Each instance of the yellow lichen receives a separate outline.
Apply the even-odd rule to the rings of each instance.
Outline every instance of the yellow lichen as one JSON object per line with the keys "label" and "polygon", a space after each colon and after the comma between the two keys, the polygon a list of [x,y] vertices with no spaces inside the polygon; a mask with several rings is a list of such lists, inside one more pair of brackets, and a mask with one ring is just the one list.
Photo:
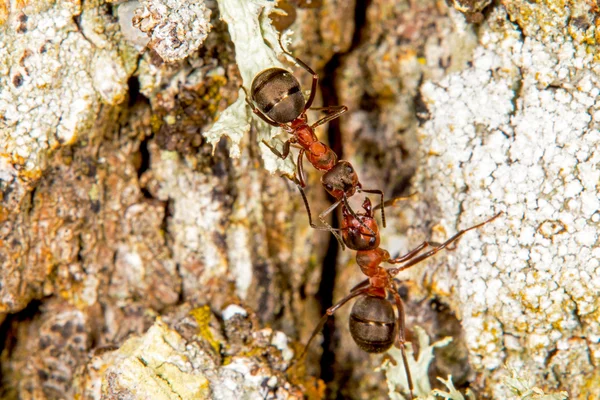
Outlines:
{"label": "yellow lichen", "polygon": [[193,309],[189,314],[196,320],[198,324],[198,335],[207,340],[210,344],[213,349],[218,353],[220,349],[220,344],[214,337],[209,327],[212,314],[209,306],[204,306]]}
{"label": "yellow lichen", "polygon": [[3,25],[8,19],[9,14],[10,10],[10,5],[8,1],[9,0],[0,0],[0,25]]}

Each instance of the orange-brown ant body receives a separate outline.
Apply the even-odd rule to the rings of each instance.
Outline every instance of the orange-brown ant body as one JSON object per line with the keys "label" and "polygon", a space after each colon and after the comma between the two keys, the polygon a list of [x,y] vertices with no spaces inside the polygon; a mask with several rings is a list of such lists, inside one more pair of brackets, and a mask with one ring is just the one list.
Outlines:
{"label": "orange-brown ant body", "polygon": [[[460,231],[442,244],[425,241],[409,252],[396,258],[391,258],[389,252],[379,247],[380,242],[379,233],[370,200],[366,198],[363,204],[364,212],[357,214],[358,220],[343,205],[342,236],[347,247],[357,251],[356,261],[362,271],[368,278],[353,288],[349,295],[328,309],[313,332],[305,348],[305,353],[313,339],[323,327],[329,317],[350,300],[358,297],[350,313],[349,328],[352,338],[361,349],[370,353],[380,353],[386,351],[395,343],[401,350],[411,397],[412,400],[413,385],[405,349],[406,335],[404,306],[393,278],[400,272],[409,268],[434,255],[456,241],[467,232],[478,228],[492,221],[501,215],[500,213],[482,223]],[[398,312],[396,316],[392,304],[388,299],[388,294],[392,295]],[[403,265],[387,269],[381,266],[382,263]],[[420,254],[426,247],[432,247],[430,251]],[[372,231],[377,232],[376,236],[372,236]]]}
{"label": "orange-brown ant body", "polygon": [[[311,106],[315,97],[319,76],[306,64],[286,51],[280,41],[281,50],[312,75],[313,78],[309,98],[305,101],[298,81],[290,72],[280,68],[269,68],[259,73],[252,82],[249,97],[246,91],[246,100],[253,112],[269,125],[280,127],[292,136],[284,143],[282,153],[263,140],[263,142],[273,153],[282,158],[286,158],[289,154],[291,145],[300,148],[297,160],[298,183],[307,211],[311,228],[322,229],[313,223],[310,208],[303,189],[306,185],[303,164],[304,156],[316,169],[325,172],[320,181],[327,192],[337,200],[334,204],[319,215],[319,219],[326,229],[332,232],[344,249],[344,244],[336,230],[326,222],[325,217],[341,204],[358,219],[348,202],[348,198],[357,192],[379,194],[383,203],[383,191],[376,189],[363,189],[355,170],[349,161],[338,160],[336,154],[329,146],[319,140],[314,132],[316,127],[336,118],[348,110],[346,105],[312,109],[328,112],[328,114],[309,126],[306,113]],[[385,228],[385,212],[382,206],[382,223]],[[374,237],[376,232],[370,232]]]}
{"label": "orange-brown ant body", "polygon": [[280,127],[292,136],[284,143],[283,152],[280,152],[265,141],[263,142],[273,153],[282,158],[286,158],[289,154],[292,145],[300,148],[297,162],[298,178],[302,187],[306,187],[303,166],[304,155],[316,169],[325,172],[331,170],[337,162],[337,155],[329,146],[319,140],[315,133],[315,128],[338,117],[347,111],[347,106],[335,106],[315,109],[329,113],[311,125],[308,124],[307,112],[314,100],[318,83],[318,75],[306,64],[283,49],[283,45],[279,42],[283,51],[313,76],[309,98],[305,101],[299,82],[291,73],[284,69],[278,68],[269,68],[259,73],[254,79],[251,85],[250,96],[246,96],[246,100],[253,112],[269,125]]}

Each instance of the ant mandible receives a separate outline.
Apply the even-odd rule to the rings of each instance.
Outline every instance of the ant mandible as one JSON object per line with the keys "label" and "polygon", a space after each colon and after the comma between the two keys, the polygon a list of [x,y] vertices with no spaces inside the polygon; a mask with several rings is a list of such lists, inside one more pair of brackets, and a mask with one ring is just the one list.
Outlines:
{"label": "ant mandible", "polygon": [[[363,204],[364,213],[358,214],[359,221],[343,206],[342,235],[347,247],[357,251],[356,261],[362,271],[368,278],[354,287],[347,296],[328,309],[313,332],[299,360],[303,358],[311,342],[321,330],[329,317],[354,297],[358,297],[350,313],[349,328],[352,338],[359,347],[368,353],[379,353],[387,351],[394,343],[401,349],[402,357],[412,400],[414,389],[405,348],[406,334],[404,305],[394,281],[394,276],[443,250],[456,241],[466,233],[491,222],[500,216],[502,212],[481,223],[460,231],[442,244],[425,241],[409,252],[396,258],[391,258],[389,252],[379,247],[380,241],[378,230],[370,200],[366,198]],[[386,269],[380,265],[385,262],[391,264],[403,264],[397,267]],[[392,294],[398,312],[397,316],[388,295]],[[432,247],[430,251],[420,254],[426,247]],[[372,230],[378,233],[374,238],[371,234]],[[369,227],[368,231],[364,230],[365,225]]]}
{"label": "ant mandible", "polygon": [[[310,94],[306,102],[298,81],[288,70],[277,68],[269,68],[259,73],[254,79],[251,85],[250,96],[243,87],[246,94],[246,101],[254,113],[269,125],[282,128],[292,136],[285,142],[281,152],[263,140],[264,144],[277,156],[284,159],[288,156],[292,145],[300,149],[297,160],[298,181],[297,185],[302,195],[311,227],[317,229],[325,229],[331,231],[338,240],[343,250],[344,245],[335,228],[328,224],[325,217],[332,212],[341,204],[359,221],[358,217],[348,203],[348,198],[357,192],[362,192],[380,195],[383,203],[383,191],[376,189],[363,189],[355,170],[350,162],[342,160],[338,161],[335,152],[316,137],[315,128],[338,117],[347,111],[347,107],[342,105],[311,109],[324,111],[328,114],[309,126],[306,112],[310,109],[316,94],[318,75],[306,64],[285,50],[279,36],[279,43],[284,54],[290,57],[313,76]],[[325,228],[318,227],[313,223],[310,208],[303,189],[306,185],[303,162],[305,156],[317,170],[325,172],[320,181],[327,192],[337,199],[335,203],[319,215],[319,219]],[[382,223],[385,228],[385,212],[382,206]],[[377,234],[366,226],[372,236]]]}

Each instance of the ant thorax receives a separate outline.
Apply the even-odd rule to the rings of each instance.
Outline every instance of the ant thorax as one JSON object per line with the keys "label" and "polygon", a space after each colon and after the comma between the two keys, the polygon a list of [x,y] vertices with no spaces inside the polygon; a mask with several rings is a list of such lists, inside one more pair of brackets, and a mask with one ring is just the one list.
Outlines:
{"label": "ant thorax", "polygon": [[[377,249],[380,244],[380,239],[378,226],[373,217],[362,214],[358,214],[360,221],[353,217],[344,206],[342,209],[343,216],[342,223],[342,237],[347,247],[353,250],[370,250]],[[371,228],[370,232],[367,228]]]}

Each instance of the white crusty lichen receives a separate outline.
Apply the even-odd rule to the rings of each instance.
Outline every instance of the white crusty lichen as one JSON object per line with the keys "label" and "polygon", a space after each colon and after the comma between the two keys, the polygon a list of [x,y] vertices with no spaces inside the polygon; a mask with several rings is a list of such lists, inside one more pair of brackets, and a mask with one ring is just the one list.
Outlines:
{"label": "white crusty lichen", "polygon": [[[275,67],[286,68],[278,59],[278,55],[283,53],[278,41],[279,34],[272,25],[269,15],[278,11],[275,7],[275,2],[263,0],[218,0],[219,9],[222,19],[227,22],[230,35],[235,46],[236,56],[236,61],[242,77],[244,87],[249,91],[253,79],[260,72],[266,69]],[[239,157],[240,153],[239,145],[244,135],[249,134],[251,121],[255,121],[257,128],[257,139],[260,144],[265,167],[271,173],[279,172],[288,176],[294,176],[294,165],[291,159],[282,160],[271,152],[261,141],[268,140],[281,133],[281,129],[272,127],[254,117],[250,109],[246,104],[245,93],[240,89],[238,100],[223,112],[211,129],[203,133],[208,142],[215,146],[226,135],[231,141],[230,153],[232,157]]]}
{"label": "white crusty lichen", "polygon": [[206,6],[204,1],[158,0],[140,0],[140,6],[134,13],[132,24],[151,38],[148,44],[165,62],[172,62],[184,59],[197,50],[203,43],[211,29],[210,19],[211,11]]}
{"label": "white crusty lichen", "polygon": [[51,3],[30,2],[21,8],[16,7],[11,9],[4,24],[0,25],[0,156],[3,160],[0,165],[0,186],[10,186],[11,198],[3,200],[9,210],[14,208],[25,194],[41,176],[51,153],[62,146],[71,145],[88,133],[97,121],[101,104],[117,105],[127,97],[127,79],[136,66],[127,56],[128,47],[120,45],[118,25],[106,14],[98,12],[99,3],[88,2],[83,6],[76,1]]}
{"label": "white crusty lichen", "polygon": [[421,194],[424,201],[415,214],[414,224],[421,227],[408,231],[415,241],[430,230],[419,221],[439,221],[433,240],[442,241],[458,229],[470,226],[504,210],[505,215],[474,233],[465,236],[455,250],[410,271],[413,276],[425,275],[432,291],[447,300],[462,322],[471,365],[485,380],[485,390],[495,398],[507,398],[512,394],[502,380],[506,374],[501,365],[514,365],[530,377],[536,386],[551,389],[567,389],[571,398],[600,398],[600,261],[598,226],[600,219],[600,152],[597,145],[600,141],[599,68],[585,36],[579,37],[573,25],[571,36],[565,36],[563,24],[570,10],[566,7],[553,8],[542,3],[512,1],[507,8],[495,7],[479,30],[480,44],[474,51],[472,64],[466,69],[423,84],[421,94],[430,114],[420,132],[420,163],[413,189]]}
{"label": "white crusty lichen", "polygon": [[241,315],[241,316],[245,317],[248,315],[246,310],[243,308],[235,304],[232,304],[228,306],[222,311],[222,318],[226,321],[232,318],[237,315]]}
{"label": "white crusty lichen", "polygon": [[138,10],[140,3],[136,0],[132,1],[129,1],[119,4],[117,8],[117,14],[120,27],[124,38],[140,52],[144,50],[149,43],[150,39],[146,33],[139,30],[133,24],[133,20],[136,10]]}

